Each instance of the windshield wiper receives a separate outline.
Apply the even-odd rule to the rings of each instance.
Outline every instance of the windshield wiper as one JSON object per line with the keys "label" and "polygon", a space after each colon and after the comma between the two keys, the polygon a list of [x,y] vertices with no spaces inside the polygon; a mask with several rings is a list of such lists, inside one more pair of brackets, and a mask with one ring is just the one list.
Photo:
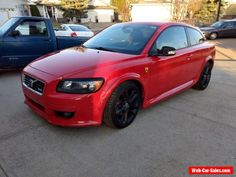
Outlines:
{"label": "windshield wiper", "polygon": [[92,47],[92,49],[94,49],[106,51],[115,52],[114,50],[103,47]]}

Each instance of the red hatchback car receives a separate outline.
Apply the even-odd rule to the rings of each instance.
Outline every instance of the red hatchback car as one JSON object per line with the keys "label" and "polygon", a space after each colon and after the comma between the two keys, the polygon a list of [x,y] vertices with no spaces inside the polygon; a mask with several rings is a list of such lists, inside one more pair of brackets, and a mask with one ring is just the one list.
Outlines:
{"label": "red hatchback car", "polygon": [[126,127],[132,123],[141,107],[145,108],[153,104],[161,101],[184,90],[192,87],[199,90],[203,90],[208,86],[211,76],[215,54],[215,46],[205,41],[203,34],[197,29],[191,26],[180,23],[122,23],[111,26],[95,36],[79,47],[75,47],[49,54],[38,59],[27,66],[23,71],[22,80],[25,99],[25,103],[50,123],[62,126],[90,126],[99,125],[103,122],[110,127],[122,128]]}

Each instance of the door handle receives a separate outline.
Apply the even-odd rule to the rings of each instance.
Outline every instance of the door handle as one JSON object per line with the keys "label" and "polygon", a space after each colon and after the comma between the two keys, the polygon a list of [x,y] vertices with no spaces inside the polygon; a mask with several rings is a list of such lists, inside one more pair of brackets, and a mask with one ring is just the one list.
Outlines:
{"label": "door handle", "polygon": [[193,55],[192,54],[186,57],[188,61],[189,60],[191,59]]}

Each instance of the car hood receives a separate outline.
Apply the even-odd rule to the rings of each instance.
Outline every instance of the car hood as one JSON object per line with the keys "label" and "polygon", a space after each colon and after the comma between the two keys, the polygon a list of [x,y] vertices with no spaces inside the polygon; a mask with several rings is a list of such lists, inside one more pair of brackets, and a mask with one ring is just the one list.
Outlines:
{"label": "car hood", "polygon": [[118,62],[118,63],[124,60],[133,58],[138,56],[133,55],[118,53],[99,50],[83,48],[84,47],[74,47],[68,49],[56,52],[43,56],[31,63],[29,65],[34,68],[43,72],[53,75],[57,77],[61,77],[70,76],[74,74],[82,73],[88,71],[101,69],[102,67],[114,64]]}
{"label": "car hood", "polygon": [[217,28],[211,27],[204,27],[200,28],[200,30],[205,31],[210,31],[215,29]]}

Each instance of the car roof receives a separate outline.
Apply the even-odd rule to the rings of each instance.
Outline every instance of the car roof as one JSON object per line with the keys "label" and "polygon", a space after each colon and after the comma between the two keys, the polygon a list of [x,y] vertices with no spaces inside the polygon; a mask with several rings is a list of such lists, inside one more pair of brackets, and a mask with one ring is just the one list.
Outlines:
{"label": "car roof", "polygon": [[46,18],[42,17],[28,16],[15,16],[11,18],[19,18],[24,19],[37,20],[49,20]]}
{"label": "car roof", "polygon": [[226,22],[236,22],[236,19],[224,19],[226,20],[223,19],[219,21]]}
{"label": "car roof", "polygon": [[126,22],[126,24],[142,24],[151,25],[162,26],[166,26],[177,25],[190,26],[188,24],[180,22]]}
{"label": "car roof", "polygon": [[197,27],[193,26],[190,25],[182,22],[126,22],[122,24],[137,24],[152,25],[161,27],[176,26],[184,26],[193,28],[198,29]]}
{"label": "car roof", "polygon": [[86,26],[78,24],[63,24],[61,25],[70,26],[81,26],[86,27]]}

